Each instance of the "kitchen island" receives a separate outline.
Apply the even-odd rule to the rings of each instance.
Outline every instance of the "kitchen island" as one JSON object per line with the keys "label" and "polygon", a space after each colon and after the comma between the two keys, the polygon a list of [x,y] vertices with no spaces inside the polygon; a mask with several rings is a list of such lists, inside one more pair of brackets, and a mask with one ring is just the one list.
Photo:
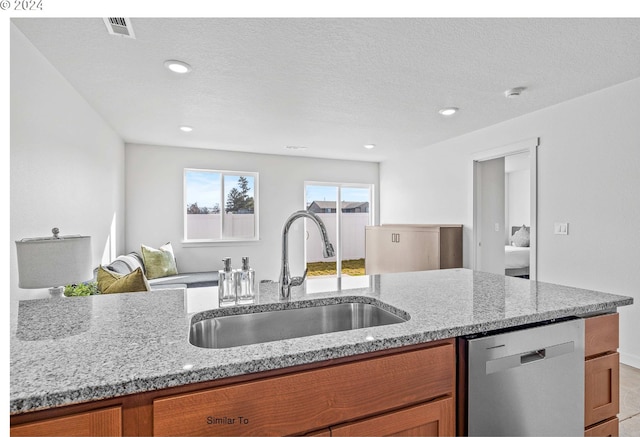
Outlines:
{"label": "kitchen island", "polygon": [[[156,429],[152,413],[156,393],[160,396],[183,393],[186,386],[197,390],[224,385],[228,381],[241,383],[266,375],[282,375],[294,370],[307,370],[329,365],[357,362],[361,357],[382,357],[395,351],[421,352],[421,348],[449,344],[452,348],[456,337],[567,317],[616,312],[616,307],[633,304],[630,297],[459,269],[379,275],[360,278],[351,286],[346,278],[332,286],[333,291],[316,290],[311,284],[293,289],[291,302],[278,302],[277,284],[261,284],[255,305],[218,309],[214,290],[195,304],[189,290],[156,290],[151,292],[17,302],[11,311],[10,394],[10,412],[12,425],[65,414],[77,414],[93,403],[100,406],[123,405],[122,416],[116,415],[114,421],[123,423],[124,435],[140,425],[142,430]],[[188,334],[192,317],[205,310],[205,317],[260,311],[265,311],[337,302],[363,302],[378,305],[408,319],[402,323],[222,349],[199,348],[188,343]],[[208,415],[204,420],[217,421],[225,418]]]}

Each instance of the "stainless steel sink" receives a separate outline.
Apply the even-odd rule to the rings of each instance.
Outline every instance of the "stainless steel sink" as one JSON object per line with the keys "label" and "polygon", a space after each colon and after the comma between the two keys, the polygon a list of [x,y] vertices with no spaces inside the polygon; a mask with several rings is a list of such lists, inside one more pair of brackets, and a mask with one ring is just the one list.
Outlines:
{"label": "stainless steel sink", "polygon": [[225,348],[314,335],[333,332],[344,331],[400,323],[404,322],[408,319],[403,318],[377,306],[365,303],[342,303],[336,304],[236,315],[209,318],[192,323],[189,336],[190,343],[196,346],[206,348]]}

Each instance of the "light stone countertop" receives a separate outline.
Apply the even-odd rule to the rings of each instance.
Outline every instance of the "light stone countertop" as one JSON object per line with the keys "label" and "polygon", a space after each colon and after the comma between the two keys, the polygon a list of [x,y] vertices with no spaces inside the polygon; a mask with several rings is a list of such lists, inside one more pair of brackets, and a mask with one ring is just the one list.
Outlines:
{"label": "light stone countertop", "polygon": [[[308,279],[306,286],[293,289],[291,303],[278,303],[277,284],[261,284],[255,305],[217,309],[217,288],[157,290],[150,292],[14,302],[11,308],[10,381],[10,414],[15,414],[280,368],[521,325],[569,316],[616,311],[616,307],[633,304],[633,299],[629,297],[459,269],[346,278],[339,282],[335,279]],[[398,313],[408,313],[411,319],[403,323],[223,349],[198,348],[189,343],[188,334],[191,318],[246,312],[345,302],[371,302]]]}

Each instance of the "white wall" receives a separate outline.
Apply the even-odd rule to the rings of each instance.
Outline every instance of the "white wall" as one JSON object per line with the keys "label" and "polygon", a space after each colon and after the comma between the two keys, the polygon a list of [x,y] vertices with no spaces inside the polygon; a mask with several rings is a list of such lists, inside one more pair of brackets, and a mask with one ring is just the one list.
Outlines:
{"label": "white wall", "polygon": [[530,209],[530,170],[521,170],[507,173],[506,174],[506,183],[507,199],[506,210],[508,219],[506,228],[508,237],[510,236],[512,227],[516,226],[520,227],[523,225],[530,226],[531,222]]}
{"label": "white wall", "polygon": [[13,24],[10,25],[11,48],[10,52],[11,80],[10,164],[11,168],[10,189],[11,253],[10,258],[11,300],[24,299],[49,296],[47,290],[24,290],[17,287],[17,267],[14,241],[25,237],[50,236],[52,227],[58,227],[62,235],[79,234],[92,236],[93,264],[97,266],[102,260],[105,249],[119,251],[124,245],[124,143],[119,137]]}
{"label": "white wall", "polygon": [[[469,268],[472,237],[472,188],[471,161],[473,153],[537,137],[541,138],[538,153],[538,280],[633,296],[636,302],[633,306],[621,308],[621,354],[624,362],[640,367],[640,342],[636,339],[640,328],[640,236],[636,224],[640,215],[640,89],[640,78],[419,150],[414,153],[381,163],[380,170],[381,191],[380,196],[381,222],[428,223],[464,223],[464,265]],[[569,222],[569,236],[553,235],[553,222]]]}
{"label": "white wall", "polygon": [[[180,271],[190,271],[219,270],[222,265],[221,258],[231,256],[234,267],[239,267],[243,256],[249,256],[258,280],[267,279],[277,280],[280,268],[282,247],[281,236],[282,227],[288,216],[296,210],[304,209],[304,181],[378,184],[379,165],[374,163],[293,157],[162,146],[126,144],[126,251],[139,251],[141,243],[155,247],[171,241]],[[259,173],[259,223],[260,241],[241,243],[221,243],[205,245],[183,244],[183,168],[196,168],[220,170],[235,170]],[[291,228],[289,244],[290,263],[293,275],[301,275],[303,271],[303,222],[299,221]]]}

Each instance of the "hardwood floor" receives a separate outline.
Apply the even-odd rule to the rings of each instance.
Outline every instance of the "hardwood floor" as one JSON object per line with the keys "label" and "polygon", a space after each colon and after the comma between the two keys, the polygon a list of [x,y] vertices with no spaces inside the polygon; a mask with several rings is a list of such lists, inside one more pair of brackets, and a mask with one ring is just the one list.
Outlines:
{"label": "hardwood floor", "polygon": [[620,364],[620,412],[618,416],[620,421],[619,428],[619,437],[640,437],[640,369],[622,364]]}

